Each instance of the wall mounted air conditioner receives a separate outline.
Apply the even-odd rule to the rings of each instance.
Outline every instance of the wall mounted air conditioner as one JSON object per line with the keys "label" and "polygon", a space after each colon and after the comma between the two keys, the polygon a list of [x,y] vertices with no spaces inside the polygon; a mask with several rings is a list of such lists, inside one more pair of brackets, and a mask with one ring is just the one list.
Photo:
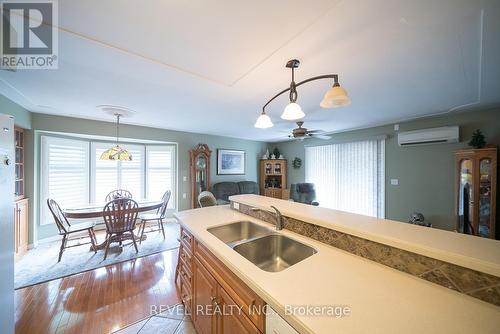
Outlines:
{"label": "wall mounted air conditioner", "polygon": [[448,127],[444,127],[425,129],[412,131],[402,132],[398,133],[398,142],[399,146],[423,145],[424,144],[449,143],[455,143],[459,141],[459,126],[450,126]]}

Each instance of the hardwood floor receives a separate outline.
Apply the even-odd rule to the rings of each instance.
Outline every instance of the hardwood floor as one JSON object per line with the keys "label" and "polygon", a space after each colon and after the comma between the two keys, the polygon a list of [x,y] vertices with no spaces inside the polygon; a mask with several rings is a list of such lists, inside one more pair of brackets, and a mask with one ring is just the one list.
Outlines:
{"label": "hardwood floor", "polygon": [[140,320],[151,316],[151,306],[164,307],[174,305],[180,302],[179,293],[174,282],[175,269],[177,260],[177,249],[176,249],[109,266],[21,289],[15,291],[16,317],[16,333],[110,333]]}

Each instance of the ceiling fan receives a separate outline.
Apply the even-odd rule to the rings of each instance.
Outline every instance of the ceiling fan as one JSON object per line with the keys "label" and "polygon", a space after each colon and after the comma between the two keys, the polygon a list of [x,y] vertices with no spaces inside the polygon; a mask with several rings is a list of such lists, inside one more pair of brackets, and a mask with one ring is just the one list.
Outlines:
{"label": "ceiling fan", "polygon": [[332,139],[331,138],[331,137],[327,135],[323,134],[323,130],[309,130],[306,128],[301,127],[305,123],[302,121],[295,122],[296,123],[298,127],[292,130],[292,134],[291,134],[287,137],[294,139],[298,139],[303,140],[303,139],[312,137],[321,139],[326,140]]}

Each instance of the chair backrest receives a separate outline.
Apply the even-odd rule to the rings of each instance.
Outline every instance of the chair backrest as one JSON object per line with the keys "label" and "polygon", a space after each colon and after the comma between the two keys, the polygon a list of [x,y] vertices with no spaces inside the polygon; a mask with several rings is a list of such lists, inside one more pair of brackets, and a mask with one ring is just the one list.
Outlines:
{"label": "chair backrest", "polygon": [[106,203],[110,202],[110,201],[121,198],[127,198],[131,199],[133,197],[130,191],[123,189],[118,189],[114,190],[109,193],[108,194],[105,199]]}
{"label": "chair backrest", "polygon": [[202,191],[198,196],[198,203],[200,207],[206,207],[218,205],[215,197],[211,192],[207,191]]}
{"label": "chair backrest", "polygon": [[311,204],[316,198],[316,194],[315,190],[314,185],[313,183],[299,183],[295,184],[292,184],[290,188],[290,196],[294,201],[307,204]]}
{"label": "chair backrest", "polygon": [[55,221],[57,227],[59,231],[59,234],[63,234],[67,233],[68,229],[66,228],[71,226],[57,202],[51,198],[47,199],[47,204],[52,215]]}
{"label": "chair backrest", "polygon": [[138,206],[137,202],[129,198],[118,198],[107,203],[103,210],[103,215],[104,221],[106,225],[106,229],[108,233],[118,233],[123,232],[130,231],[134,230],[138,213]]}
{"label": "chair backrest", "polygon": [[167,190],[164,194],[162,198],[162,205],[157,211],[162,219],[165,218],[166,213],[169,201],[171,197],[171,191],[169,190]]}

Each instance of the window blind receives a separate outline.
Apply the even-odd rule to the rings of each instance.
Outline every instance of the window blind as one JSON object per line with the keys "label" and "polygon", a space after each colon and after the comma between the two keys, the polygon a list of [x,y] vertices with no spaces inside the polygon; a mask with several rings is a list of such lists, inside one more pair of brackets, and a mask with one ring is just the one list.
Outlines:
{"label": "window blind", "polygon": [[172,193],[168,208],[174,208],[175,198],[176,193],[175,188],[176,165],[175,164],[175,146],[149,146],[146,148],[147,160],[147,198],[160,200],[166,190],[171,190]]}
{"label": "window blind", "polygon": [[54,198],[62,208],[76,208],[98,203],[103,203],[107,194],[111,191],[119,188],[129,190],[137,200],[145,199],[160,200],[165,190],[171,190],[172,194],[169,204],[169,209],[176,210],[176,184],[177,180],[176,161],[176,144],[162,145],[144,145],[123,143],[122,146],[132,154],[133,161],[106,161],[100,160],[100,155],[114,143],[95,141],[83,139],[72,139],[42,135],[41,140],[41,183],[40,210],[41,224],[54,223],[46,204],[47,197]]}
{"label": "window blind", "polygon": [[361,141],[310,147],[305,147],[305,162],[306,182],[310,182],[315,184],[317,199],[321,206],[344,211],[381,218],[385,217],[385,190],[384,186],[385,174],[385,140],[367,140]]}
{"label": "window blind", "polygon": [[61,207],[75,207],[87,205],[89,201],[89,168],[88,164],[89,158],[89,146],[88,142],[83,141],[42,136],[41,140],[42,144],[42,166],[41,170],[42,190],[42,218],[42,223],[52,223],[53,219],[49,211],[45,202],[47,198],[51,198],[57,201]]}
{"label": "window blind", "polygon": [[104,142],[92,142],[92,190],[91,202],[98,203],[104,202],[106,195],[113,190],[118,189],[125,189],[130,191],[136,199],[140,199],[145,198],[144,191],[144,153],[145,147],[140,145],[122,144],[131,154],[134,160],[130,161],[106,161],[100,160],[101,154],[110,147],[110,143]]}

